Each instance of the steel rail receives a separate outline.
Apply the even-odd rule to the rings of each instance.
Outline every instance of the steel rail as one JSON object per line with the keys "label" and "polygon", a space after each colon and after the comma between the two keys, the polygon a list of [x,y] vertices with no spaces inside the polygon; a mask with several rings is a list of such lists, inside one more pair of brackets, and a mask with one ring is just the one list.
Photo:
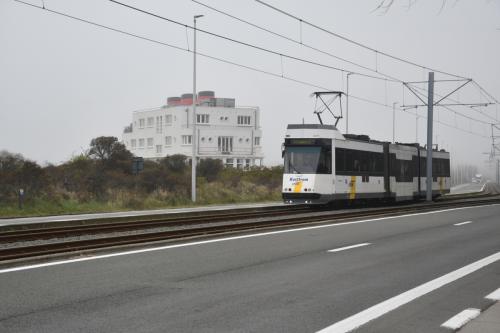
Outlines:
{"label": "steel rail", "polygon": [[[0,243],[10,243],[34,240],[42,240],[56,238],[81,236],[84,235],[96,235],[114,232],[120,232],[168,227],[185,226],[206,223],[215,223],[233,220],[242,220],[260,217],[258,218],[269,216],[275,217],[285,215],[299,214],[311,210],[308,208],[299,206],[283,208],[279,206],[272,206],[259,210],[249,209],[238,210],[235,212],[226,213],[214,212],[204,212],[206,215],[199,215],[199,212],[189,213],[185,214],[179,213],[168,215],[162,214],[158,216],[140,216],[135,220],[128,220],[124,221],[117,217],[100,220],[101,219],[89,220],[73,220],[71,225],[66,225],[60,226],[58,222],[49,222],[47,227],[44,223],[38,224],[16,225],[0,228]],[[440,200],[445,201],[464,199],[472,197],[477,198],[490,196],[487,194],[478,194],[466,195],[460,194]]]}
{"label": "steel rail", "polygon": [[[69,237],[87,235],[95,235],[105,233],[129,231],[145,229],[151,229],[164,227],[187,226],[195,224],[210,223],[215,223],[233,220],[241,220],[255,218],[259,217],[289,215],[297,214],[309,211],[310,209],[306,207],[288,207],[284,209],[255,211],[248,211],[225,213],[219,213],[203,215],[198,215],[197,213],[184,215],[180,216],[176,214],[169,216],[162,215],[162,217],[148,216],[148,220],[141,219],[129,221],[119,221],[105,222],[101,223],[93,221],[89,224],[82,224],[59,226],[50,226],[58,222],[53,222],[47,227],[37,227],[37,224],[21,225],[14,225],[15,230],[0,231],[0,243],[9,243],[23,241],[48,239],[62,237]],[[84,220],[75,222],[86,222]],[[121,218],[113,218],[118,220]]]}
{"label": "steel rail", "polygon": [[106,238],[61,242],[38,245],[0,249],[0,262],[18,259],[23,259],[58,254],[73,254],[84,251],[102,249],[126,245],[140,245],[157,241],[182,240],[187,238],[208,236],[216,234],[252,231],[252,230],[294,226],[315,223],[327,223],[338,222],[350,219],[364,217],[391,216],[414,212],[431,211],[437,209],[500,203],[500,197],[486,199],[448,202],[416,205],[401,207],[392,207],[366,211],[328,213],[320,215],[304,216],[294,216],[286,218],[246,222],[235,224],[212,226],[205,226],[179,230],[144,233],[131,235],[113,236]]}

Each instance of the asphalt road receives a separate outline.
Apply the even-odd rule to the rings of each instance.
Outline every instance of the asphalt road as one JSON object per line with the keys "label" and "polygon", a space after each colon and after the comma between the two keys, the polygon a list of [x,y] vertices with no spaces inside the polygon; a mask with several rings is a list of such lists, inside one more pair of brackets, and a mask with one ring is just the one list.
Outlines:
{"label": "asphalt road", "polygon": [[[439,326],[458,312],[470,307],[485,308],[490,304],[483,297],[500,286],[500,205],[494,205],[363,221],[356,223],[332,224],[314,228],[304,228],[269,234],[251,234],[235,239],[231,236],[156,250],[12,271],[0,270],[0,332],[293,332],[316,332],[382,303],[381,309],[390,309],[367,323],[358,318],[359,332],[452,332]],[[434,287],[423,294],[391,309],[384,304],[393,297],[415,289],[445,275],[453,278],[440,287]],[[456,273],[450,273],[492,256],[496,258],[458,278]],[[365,243],[370,244],[335,252],[329,250]],[[453,224],[470,221],[457,227]]]}

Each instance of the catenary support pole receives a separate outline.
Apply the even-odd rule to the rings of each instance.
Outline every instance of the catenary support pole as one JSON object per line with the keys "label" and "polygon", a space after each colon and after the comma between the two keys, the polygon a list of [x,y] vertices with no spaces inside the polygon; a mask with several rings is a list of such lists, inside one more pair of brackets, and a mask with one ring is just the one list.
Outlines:
{"label": "catenary support pole", "polygon": [[432,145],[433,129],[433,107],[434,101],[433,97],[434,93],[434,72],[429,72],[428,81],[428,100],[427,107],[428,105],[427,126],[427,142],[426,175],[426,201],[432,201],[432,183],[433,179],[432,170],[432,157],[433,149]]}

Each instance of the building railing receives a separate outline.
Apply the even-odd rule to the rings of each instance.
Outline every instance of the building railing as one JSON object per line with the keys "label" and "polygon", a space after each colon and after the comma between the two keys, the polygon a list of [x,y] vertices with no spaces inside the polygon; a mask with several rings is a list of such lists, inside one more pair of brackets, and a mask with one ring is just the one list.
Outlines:
{"label": "building railing", "polygon": [[245,148],[235,148],[234,147],[232,151],[221,151],[216,147],[199,147],[198,150],[198,154],[201,155],[229,155],[227,156],[236,155],[256,155],[260,153],[261,151],[260,147],[254,147],[253,152],[251,147]]}
{"label": "building railing", "polygon": [[132,133],[133,131],[133,127],[131,123],[129,126],[124,127],[123,133]]}

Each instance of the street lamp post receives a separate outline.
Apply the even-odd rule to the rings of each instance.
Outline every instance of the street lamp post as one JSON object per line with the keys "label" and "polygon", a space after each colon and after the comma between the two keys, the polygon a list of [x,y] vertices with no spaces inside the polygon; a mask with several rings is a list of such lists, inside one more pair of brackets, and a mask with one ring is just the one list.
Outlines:
{"label": "street lamp post", "polygon": [[196,173],[197,159],[196,148],[197,150],[196,142],[196,104],[197,100],[196,87],[196,25],[197,19],[203,17],[203,15],[195,15],[194,18],[194,31],[193,54],[193,87],[192,110],[192,138],[191,142],[192,146],[192,171],[191,184],[192,182],[191,197],[193,202],[196,202]]}

